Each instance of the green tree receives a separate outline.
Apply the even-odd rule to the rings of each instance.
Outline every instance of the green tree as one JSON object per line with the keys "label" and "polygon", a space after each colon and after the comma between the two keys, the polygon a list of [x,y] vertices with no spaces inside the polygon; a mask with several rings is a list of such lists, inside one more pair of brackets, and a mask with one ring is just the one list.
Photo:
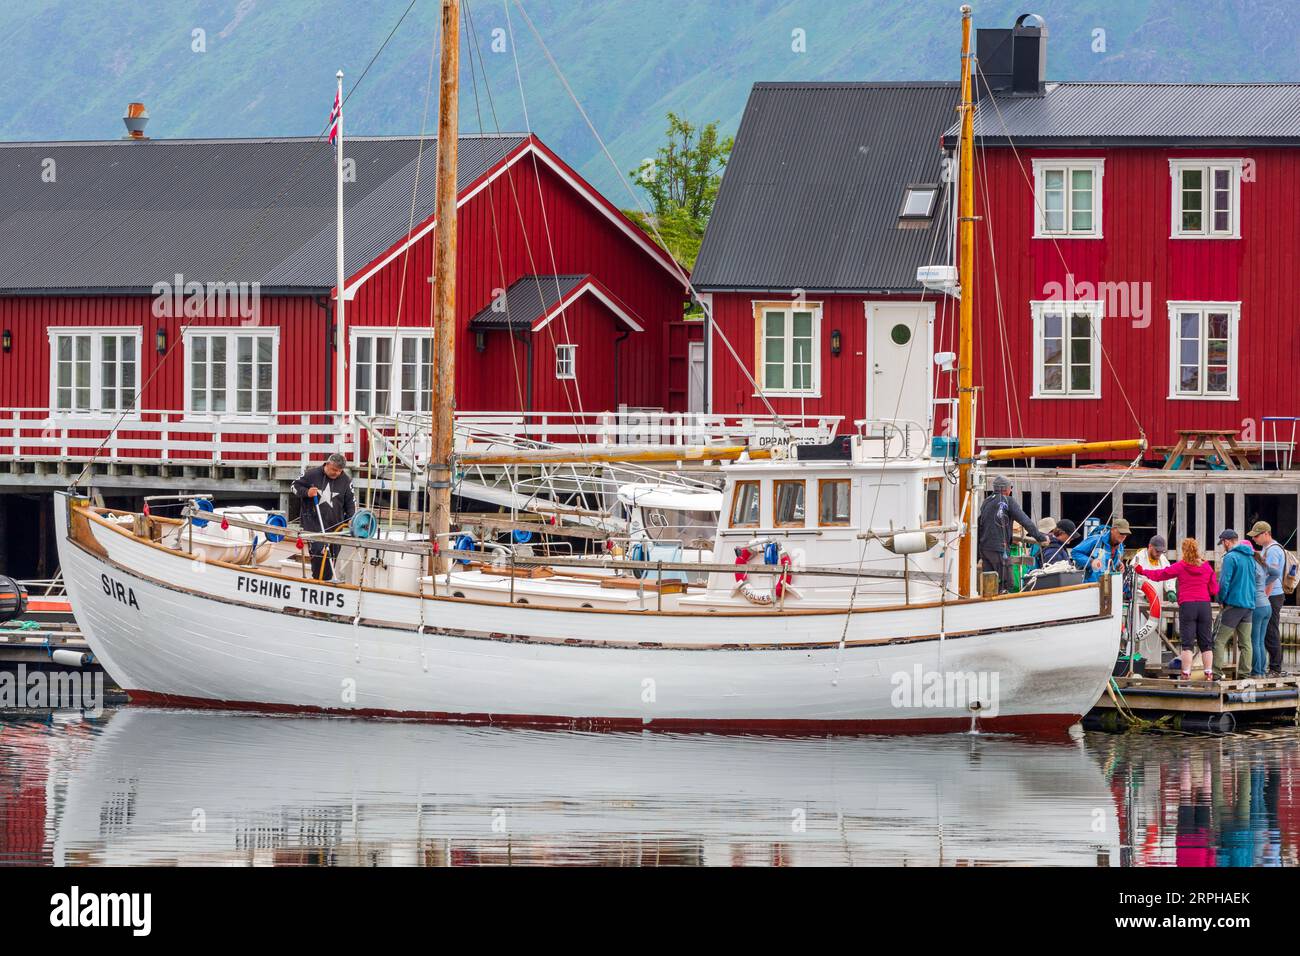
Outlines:
{"label": "green tree", "polygon": [[718,190],[726,163],[734,142],[733,137],[719,137],[717,121],[699,127],[669,111],[665,144],[659,147],[654,158],[629,174],[648,196],[652,205],[647,217],[638,211],[628,211],[629,215],[651,234],[657,231],[674,257],[688,268],[693,266]]}

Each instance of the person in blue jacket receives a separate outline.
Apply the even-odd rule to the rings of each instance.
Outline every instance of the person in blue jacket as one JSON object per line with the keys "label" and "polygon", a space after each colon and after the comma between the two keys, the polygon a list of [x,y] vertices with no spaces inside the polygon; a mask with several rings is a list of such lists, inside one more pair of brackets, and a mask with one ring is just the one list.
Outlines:
{"label": "person in blue jacket", "polygon": [[1123,569],[1124,557],[1124,543],[1132,531],[1126,519],[1117,518],[1110,527],[1103,526],[1071,550],[1070,557],[1074,564],[1085,571],[1084,583],[1096,581],[1105,573],[1118,573]]}
{"label": "person in blue jacket", "polygon": [[1228,641],[1236,634],[1239,652],[1238,676],[1250,675],[1253,663],[1252,621],[1256,599],[1256,578],[1254,550],[1250,544],[1241,541],[1235,530],[1225,529],[1218,538],[1226,550],[1219,572],[1219,600],[1222,606],[1214,642],[1214,670],[1220,676],[1224,675],[1228,661]]}

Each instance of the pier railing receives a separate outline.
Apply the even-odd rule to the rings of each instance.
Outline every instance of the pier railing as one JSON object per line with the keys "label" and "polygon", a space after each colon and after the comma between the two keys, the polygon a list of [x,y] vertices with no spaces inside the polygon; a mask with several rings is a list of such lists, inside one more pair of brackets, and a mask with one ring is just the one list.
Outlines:
{"label": "pier railing", "polygon": [[132,413],[118,424],[112,415],[87,416],[56,413],[37,408],[0,408],[0,460],[53,461],[95,461],[145,465],[150,463],[297,466],[319,461],[323,456],[340,449],[352,454],[356,444],[354,426],[350,415],[345,416],[345,437],[340,439],[339,413],[311,411],[282,412],[254,417],[194,417],[180,411],[142,410]]}
{"label": "pier railing", "polygon": [[[375,428],[363,428],[355,413],[323,411],[286,411],[256,416],[195,416],[179,410],[137,410],[119,421],[112,413],[90,415],[54,412],[47,408],[0,407],[0,461],[95,461],[134,464],[166,463],[177,464],[300,466],[340,449],[351,457],[365,457]],[[843,417],[837,416],[733,416],[621,408],[612,412],[570,413],[465,412],[457,416],[458,431],[478,443],[561,445],[695,445],[717,443],[744,443],[763,448],[790,442],[822,444],[838,432]],[[427,460],[429,416],[402,415],[388,423],[393,451]]]}

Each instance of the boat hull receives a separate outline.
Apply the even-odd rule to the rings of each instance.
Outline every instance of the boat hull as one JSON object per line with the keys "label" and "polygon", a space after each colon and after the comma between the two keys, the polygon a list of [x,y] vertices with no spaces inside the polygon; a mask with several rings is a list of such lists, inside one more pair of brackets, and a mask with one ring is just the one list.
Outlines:
{"label": "boat hull", "polygon": [[59,508],[61,557],[69,596],[87,639],[104,666],[134,700],[173,705],[601,728],[651,728],[778,732],[924,732],[972,729],[1057,733],[1076,721],[1102,694],[1118,650],[1121,610],[1094,586],[1014,600],[840,613],[664,613],[567,610],[366,592],[196,562],[103,523],[86,522],[91,545],[67,536],[67,509]]}

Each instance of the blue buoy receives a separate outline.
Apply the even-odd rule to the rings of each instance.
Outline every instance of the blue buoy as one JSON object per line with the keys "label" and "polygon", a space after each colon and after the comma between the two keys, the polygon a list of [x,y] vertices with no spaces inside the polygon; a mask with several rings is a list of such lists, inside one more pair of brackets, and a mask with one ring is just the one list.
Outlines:
{"label": "blue buoy", "polygon": [[[198,510],[210,513],[214,512],[214,505],[210,499],[202,498],[196,498],[194,503]],[[209,519],[198,518],[196,517],[191,520],[195,527],[203,528],[208,525]]]}
{"label": "blue buoy", "polygon": [[369,539],[376,536],[378,529],[378,521],[373,512],[367,509],[360,509],[352,517],[349,525],[352,536],[363,539]]}
{"label": "blue buoy", "polygon": [[527,544],[532,540],[533,532],[529,530],[516,529],[512,531],[512,538],[515,544]]}
{"label": "blue buoy", "polygon": [[[287,528],[287,519],[283,514],[273,513],[268,516],[266,523],[267,527]],[[266,536],[267,540],[274,543],[278,543],[284,539],[284,535],[267,531]]]}

